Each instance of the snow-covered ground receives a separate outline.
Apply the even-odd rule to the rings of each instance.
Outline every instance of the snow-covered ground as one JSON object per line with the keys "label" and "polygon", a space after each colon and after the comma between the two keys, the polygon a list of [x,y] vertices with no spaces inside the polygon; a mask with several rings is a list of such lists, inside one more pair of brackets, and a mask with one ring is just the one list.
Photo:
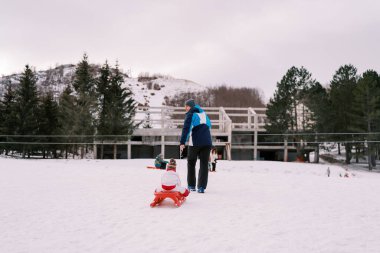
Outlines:
{"label": "snow-covered ground", "polygon": [[[53,253],[58,252],[203,252],[324,252],[335,253],[380,252],[380,173],[355,172],[355,176],[348,178],[338,177],[345,171],[337,166],[257,161],[220,161],[217,165],[217,172],[209,174],[209,185],[205,194],[191,193],[186,202],[178,209],[169,201],[165,201],[162,206],[150,209],[149,204],[153,199],[153,190],[159,183],[162,171],[145,169],[153,160],[31,160],[0,159],[0,252],[12,253],[19,252]],[[178,170],[184,183],[186,178],[186,160],[179,160]],[[327,166],[331,169],[331,178],[326,177]]]}

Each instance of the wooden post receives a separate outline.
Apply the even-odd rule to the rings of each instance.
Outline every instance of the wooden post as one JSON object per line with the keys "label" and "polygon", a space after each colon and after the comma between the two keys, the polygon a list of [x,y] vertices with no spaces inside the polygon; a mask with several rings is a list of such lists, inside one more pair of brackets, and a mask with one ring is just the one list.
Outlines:
{"label": "wooden post", "polygon": [[84,157],[85,150],[83,144],[80,148],[81,155],[81,159],[85,158]]}
{"label": "wooden post", "polygon": [[163,106],[161,109],[161,129],[164,129],[165,125],[165,110],[164,112],[165,108]]}
{"label": "wooden post", "polygon": [[226,147],[227,160],[229,160],[230,162],[231,158],[231,147],[230,143],[226,143],[225,146],[226,144],[225,149]]}
{"label": "wooden post", "polygon": [[131,159],[131,154],[132,152],[131,147],[132,149],[131,145],[132,146],[130,141],[128,141],[128,156],[127,154],[128,159]]}
{"label": "wooden post", "polygon": [[285,138],[284,143],[284,162],[287,162],[288,160],[288,143],[287,138]]}
{"label": "wooden post", "polygon": [[258,146],[257,148],[258,138],[258,118],[256,113],[254,116],[254,160],[257,160],[257,152]]}
{"label": "wooden post", "polygon": [[223,131],[227,133],[228,135],[228,143],[226,143],[226,147],[227,157],[228,160],[231,160],[232,154],[231,150],[232,136],[232,122],[230,118],[228,116],[226,112],[223,107],[220,107],[220,111],[223,115],[223,119],[225,127],[224,127]]}
{"label": "wooden post", "polygon": [[94,159],[97,159],[97,144],[94,144]]}
{"label": "wooden post", "polygon": [[117,159],[117,146],[115,142],[114,147],[113,153],[114,159]]}
{"label": "wooden post", "polygon": [[161,137],[161,153],[164,158],[165,158],[165,137],[163,134]]}
{"label": "wooden post", "polygon": [[224,125],[224,119],[223,114],[221,108],[223,107],[219,107],[219,130],[222,131],[223,131]]}
{"label": "wooden post", "polygon": [[318,136],[317,134],[315,138],[316,142],[316,146],[317,145],[315,149],[314,163],[319,163],[319,143]]}
{"label": "wooden post", "polygon": [[252,115],[251,112],[252,108],[249,107],[248,110],[248,129],[251,129],[252,128],[251,123],[252,125],[252,117],[251,119]]}
{"label": "wooden post", "polygon": [[248,123],[249,129],[252,129],[252,115],[254,118],[254,123],[253,121],[254,127],[253,125],[254,135],[253,153],[253,159],[256,160],[257,160],[258,147],[258,116],[256,112],[255,112],[253,108],[249,107],[248,110],[248,115],[249,115],[248,119]]}

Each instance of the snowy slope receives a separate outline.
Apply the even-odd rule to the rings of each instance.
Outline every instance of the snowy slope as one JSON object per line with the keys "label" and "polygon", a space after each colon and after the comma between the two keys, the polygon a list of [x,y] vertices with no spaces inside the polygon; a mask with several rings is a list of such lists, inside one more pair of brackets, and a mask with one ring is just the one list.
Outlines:
{"label": "snowy slope", "polygon": [[[138,81],[138,78],[132,78],[125,74],[124,73],[125,82],[125,86],[131,89],[134,94],[135,100],[141,105],[151,106],[151,107],[163,105],[165,96],[170,97],[179,92],[192,92],[204,90],[206,86],[187,80],[174,78],[167,76],[160,76],[155,79],[143,81]],[[55,97],[58,97],[67,86],[72,82],[75,72],[76,65],[71,64],[62,65],[46,70],[36,72],[38,89],[41,91],[47,91],[49,90],[53,92]],[[20,77],[20,73],[12,75],[0,77],[0,99],[5,91],[5,87],[7,84],[16,85]],[[99,65],[93,65],[94,69],[100,69]]]}
{"label": "snowy slope", "polygon": [[[144,169],[154,161],[149,160],[29,160],[0,159],[0,252],[36,252],[40,253],[71,252],[215,252],[290,252],[294,253],[315,252],[375,253],[380,252],[380,197],[380,173],[356,172],[354,177],[341,179],[338,175],[344,172],[341,167],[330,166],[332,177],[325,176],[328,165],[321,165],[254,161],[220,161],[217,165],[217,172],[209,175],[209,185],[205,194],[191,193],[186,202],[178,209],[168,200],[162,206],[151,209],[149,204],[153,198],[153,191],[160,180],[161,171]],[[186,182],[186,160],[180,160],[177,165],[182,181]]]}
{"label": "snowy slope", "polygon": [[180,79],[176,79],[172,77],[162,77],[149,81],[139,82],[137,78],[125,78],[125,85],[131,89],[134,94],[134,98],[142,105],[153,107],[159,107],[165,105],[164,100],[165,97],[171,97],[180,92],[194,92],[204,90],[205,86],[199,84],[188,80]]}

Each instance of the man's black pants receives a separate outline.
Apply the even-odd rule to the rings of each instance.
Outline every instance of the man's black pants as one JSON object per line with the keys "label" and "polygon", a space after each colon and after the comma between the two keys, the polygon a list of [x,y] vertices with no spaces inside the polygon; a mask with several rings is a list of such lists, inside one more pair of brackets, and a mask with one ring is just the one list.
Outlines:
{"label": "man's black pants", "polygon": [[189,146],[188,153],[187,158],[188,156],[187,162],[188,160],[188,173],[187,178],[188,186],[196,187],[196,177],[195,168],[197,160],[198,156],[200,160],[200,167],[198,175],[198,181],[197,186],[198,188],[202,187],[206,190],[208,179],[208,164],[211,148],[212,147],[206,146],[203,147]]}

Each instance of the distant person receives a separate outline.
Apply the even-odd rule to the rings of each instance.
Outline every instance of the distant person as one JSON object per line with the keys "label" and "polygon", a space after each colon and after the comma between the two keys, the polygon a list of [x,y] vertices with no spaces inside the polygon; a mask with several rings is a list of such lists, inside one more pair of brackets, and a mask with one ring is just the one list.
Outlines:
{"label": "distant person", "polygon": [[346,167],[345,170],[343,174],[341,173],[339,173],[339,176],[342,177],[349,178],[350,177],[349,174],[348,170]]}
{"label": "distant person", "polygon": [[344,177],[349,178],[349,173],[347,167],[345,170]]}
{"label": "distant person", "polygon": [[189,190],[195,191],[196,183],[196,175],[195,168],[198,156],[200,160],[200,166],[197,185],[199,193],[204,193],[208,182],[208,162],[212,145],[211,132],[211,124],[210,120],[204,111],[198,104],[197,106],[193,99],[188,99],[185,104],[186,116],[180,142],[180,146],[181,154],[184,149],[187,141],[189,146],[188,148],[187,159],[188,163],[187,165],[188,169],[187,180]]}
{"label": "distant person", "polygon": [[181,186],[180,176],[176,173],[176,161],[172,158],[169,163],[167,167],[166,172],[162,175],[161,180],[161,186],[156,189],[156,192],[179,192],[183,197],[187,197],[189,194],[189,190],[184,187]]}
{"label": "distant person", "polygon": [[165,170],[166,168],[166,166],[168,162],[164,160],[163,155],[161,154],[159,154],[156,158],[154,163],[156,168],[159,169]]}
{"label": "distant person", "polygon": [[211,167],[211,171],[214,172],[216,171],[216,162],[218,158],[218,156],[216,148],[212,148],[211,152],[210,153],[210,159]]}
{"label": "distant person", "polygon": [[327,171],[327,176],[330,177],[330,168],[328,166]]}

